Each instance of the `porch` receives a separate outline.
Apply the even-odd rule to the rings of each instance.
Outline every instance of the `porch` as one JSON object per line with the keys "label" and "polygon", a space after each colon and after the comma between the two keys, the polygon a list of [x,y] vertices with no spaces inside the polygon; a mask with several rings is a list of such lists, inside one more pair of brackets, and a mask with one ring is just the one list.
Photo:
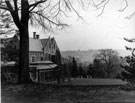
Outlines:
{"label": "porch", "polygon": [[59,79],[59,73],[60,71],[57,64],[52,63],[54,62],[48,61],[38,61],[30,63],[30,67],[29,65],[30,69],[30,77],[32,80],[33,81],[37,83],[44,84],[56,84],[58,79]]}

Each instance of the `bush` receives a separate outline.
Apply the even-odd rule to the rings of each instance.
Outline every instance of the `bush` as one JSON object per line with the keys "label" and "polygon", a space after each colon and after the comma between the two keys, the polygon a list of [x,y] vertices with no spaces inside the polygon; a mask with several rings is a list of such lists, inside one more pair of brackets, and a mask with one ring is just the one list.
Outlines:
{"label": "bush", "polygon": [[1,83],[5,83],[3,84],[8,83],[17,83],[18,79],[18,77],[17,73],[18,75],[17,70],[17,66],[2,66],[1,69]]}
{"label": "bush", "polygon": [[135,89],[135,83],[130,83],[130,81],[127,85],[121,86],[121,89],[127,91],[134,91]]}

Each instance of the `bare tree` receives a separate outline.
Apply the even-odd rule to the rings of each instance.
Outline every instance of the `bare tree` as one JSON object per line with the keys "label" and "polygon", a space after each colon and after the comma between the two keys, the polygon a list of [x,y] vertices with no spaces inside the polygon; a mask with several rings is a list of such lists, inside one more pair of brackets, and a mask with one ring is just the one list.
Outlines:
{"label": "bare tree", "polygon": [[[67,14],[67,12],[71,12],[72,11],[76,13],[76,15],[80,18],[82,18],[76,10],[72,4],[72,1],[68,0],[58,0],[54,1],[52,0],[1,0],[0,3],[1,14],[5,14],[10,13],[14,23],[18,29],[20,34],[20,41],[19,60],[19,82],[22,83],[27,83],[30,81],[29,72],[29,33],[29,21],[32,25],[36,26],[40,26],[39,25],[43,28],[44,32],[45,30],[52,31],[55,27],[61,29],[69,25],[65,24],[67,23],[62,22],[63,17],[68,17]],[[81,5],[83,3],[82,1]]]}
{"label": "bare tree", "polygon": [[99,50],[99,52],[95,55],[95,59],[100,60],[104,65],[105,63],[104,67],[105,65],[105,72],[107,72],[109,79],[111,75],[111,71],[112,72],[114,71],[112,70],[114,66],[115,66],[114,61],[117,62],[118,53],[115,51],[111,49],[103,49]]}

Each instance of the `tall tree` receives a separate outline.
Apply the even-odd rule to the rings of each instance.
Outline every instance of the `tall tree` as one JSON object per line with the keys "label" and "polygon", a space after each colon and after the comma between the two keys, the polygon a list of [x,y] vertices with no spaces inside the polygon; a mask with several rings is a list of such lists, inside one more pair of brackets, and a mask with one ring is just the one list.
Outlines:
{"label": "tall tree", "polygon": [[95,57],[96,59],[101,61],[101,62],[105,64],[104,67],[105,65],[105,71],[107,72],[108,76],[109,79],[111,76],[111,72],[113,72],[113,67],[115,66],[115,62],[117,62],[118,58],[117,60],[118,56],[118,53],[115,51],[111,49],[103,49],[99,50],[99,51],[96,55]]}
{"label": "tall tree", "polygon": [[78,72],[78,76],[81,78],[83,75],[84,69],[83,71],[82,65],[79,65]]}
{"label": "tall tree", "polygon": [[18,29],[20,34],[20,41],[19,60],[19,82],[23,83],[27,83],[30,81],[29,72],[29,33],[29,22],[34,25],[43,27],[44,32],[45,31],[47,30],[49,31],[53,30],[54,27],[58,27],[60,29],[65,28],[63,27],[69,26],[61,21],[63,18],[61,17],[67,17],[66,13],[69,12],[74,11],[77,15],[77,16],[81,18],[81,17],[74,7],[73,6],[71,1],[69,0],[55,0],[57,1],[49,0],[1,0],[0,3],[1,14],[5,15],[8,13],[10,13],[14,23]]}
{"label": "tall tree", "polygon": [[77,63],[74,57],[73,58],[72,62],[71,73],[72,77],[76,78],[78,75],[78,70]]}
{"label": "tall tree", "polygon": [[93,65],[90,66],[90,68],[91,74],[93,78],[102,78],[106,77],[106,73],[104,67],[104,66],[101,60],[95,59],[94,58]]}

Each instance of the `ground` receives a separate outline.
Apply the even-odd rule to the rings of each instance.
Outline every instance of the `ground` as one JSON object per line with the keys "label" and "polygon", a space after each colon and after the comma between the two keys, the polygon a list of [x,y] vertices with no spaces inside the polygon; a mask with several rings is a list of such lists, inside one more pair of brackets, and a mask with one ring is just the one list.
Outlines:
{"label": "ground", "polygon": [[127,84],[127,82],[120,79],[109,79],[105,78],[107,79],[103,78],[80,78],[82,79],[78,78],[72,79],[74,78],[71,79],[71,84],[74,85],[123,85]]}
{"label": "ground", "polygon": [[126,91],[121,89],[121,86],[64,86],[60,87],[55,85],[56,86],[48,85],[29,84],[25,85],[1,85],[1,102],[4,103],[79,103],[83,102],[87,103],[100,102],[98,101],[103,102],[135,102],[135,91]]}

